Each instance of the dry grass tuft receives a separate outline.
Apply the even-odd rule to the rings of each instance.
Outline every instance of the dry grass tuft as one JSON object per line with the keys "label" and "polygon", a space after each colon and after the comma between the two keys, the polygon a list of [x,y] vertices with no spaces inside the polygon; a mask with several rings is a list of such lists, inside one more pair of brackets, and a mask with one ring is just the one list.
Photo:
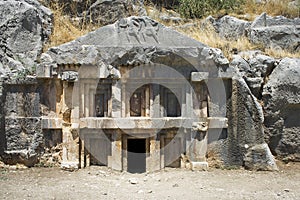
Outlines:
{"label": "dry grass tuft", "polygon": [[269,49],[265,49],[264,51],[266,54],[275,58],[282,58],[286,57],[293,58],[300,58],[300,52],[291,52],[287,50],[277,49],[273,49],[267,48]]}
{"label": "dry grass tuft", "polygon": [[91,25],[87,24],[88,25],[81,25],[76,26],[71,20],[70,17],[63,14],[63,7],[57,4],[58,3],[54,3],[50,5],[50,9],[51,9],[54,15],[54,26],[52,34],[49,41],[47,45],[45,46],[44,51],[51,47],[60,45],[73,40],[85,34],[86,34],[95,28]]}
{"label": "dry grass tuft", "polygon": [[[265,53],[265,54],[275,58],[281,58],[285,57],[296,58],[300,58],[300,52],[292,52],[287,50],[277,49],[265,48],[261,45],[252,44],[246,36],[241,37],[236,40],[227,40],[221,37],[215,32],[213,27],[202,27],[199,25],[187,29],[185,28],[177,28],[177,32],[178,31],[186,35],[211,47],[221,49],[226,57],[231,61],[233,53],[237,51],[239,52],[253,50],[260,50]],[[198,24],[202,24],[199,21]]]}
{"label": "dry grass tuft", "polygon": [[242,37],[236,40],[227,40],[223,38],[222,38],[215,32],[213,27],[205,26],[207,27],[202,27],[200,26],[201,22],[200,21],[196,24],[200,24],[198,25],[188,29],[183,29],[179,28],[177,29],[178,31],[191,37],[198,41],[199,41],[209,46],[214,48],[218,48],[222,50],[225,56],[229,59],[231,59],[234,51],[244,51],[248,50],[261,49],[261,47],[257,45],[251,44],[247,37]]}
{"label": "dry grass tuft", "polygon": [[276,16],[281,15],[285,16],[289,18],[293,18],[300,17],[300,9],[299,5],[298,8],[289,7],[288,3],[289,4],[292,0],[271,0],[264,2],[266,3],[257,4],[255,0],[246,0],[242,7],[242,12],[252,16],[254,20],[255,16],[259,15],[264,12],[271,16]]}

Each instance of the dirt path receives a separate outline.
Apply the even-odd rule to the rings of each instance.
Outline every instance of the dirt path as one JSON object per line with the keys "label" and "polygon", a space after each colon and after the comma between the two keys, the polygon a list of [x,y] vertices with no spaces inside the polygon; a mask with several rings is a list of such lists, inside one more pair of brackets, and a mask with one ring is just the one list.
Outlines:
{"label": "dirt path", "polygon": [[159,172],[146,174],[134,174],[114,172],[104,167],[91,167],[74,172],[63,171],[57,168],[33,168],[22,170],[14,170],[0,169],[0,199],[95,199],[182,199],[270,199],[300,199],[300,163],[291,163],[288,165],[281,166],[281,171],[277,172],[254,172],[242,170],[231,170],[211,169],[208,171],[195,172],[181,169],[167,169]]}

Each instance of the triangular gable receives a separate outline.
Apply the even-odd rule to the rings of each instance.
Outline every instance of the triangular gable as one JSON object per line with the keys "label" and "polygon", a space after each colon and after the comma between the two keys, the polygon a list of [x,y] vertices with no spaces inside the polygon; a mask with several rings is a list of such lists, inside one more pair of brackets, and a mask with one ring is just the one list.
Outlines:
{"label": "triangular gable", "polygon": [[75,45],[93,45],[101,47],[115,47],[138,46],[146,46],[169,47],[175,48],[192,47],[202,47],[207,46],[195,40],[161,24],[153,20],[148,17],[137,17],[134,16],[130,17],[121,19],[113,24],[102,27],[81,37],[70,43],[65,44],[64,46]]}

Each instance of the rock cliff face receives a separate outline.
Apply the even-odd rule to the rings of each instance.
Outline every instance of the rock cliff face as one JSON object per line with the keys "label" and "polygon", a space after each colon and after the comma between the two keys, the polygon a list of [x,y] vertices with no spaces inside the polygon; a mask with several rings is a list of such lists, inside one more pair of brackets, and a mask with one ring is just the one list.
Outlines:
{"label": "rock cliff face", "polygon": [[2,152],[1,156],[7,163],[11,164],[22,163],[28,166],[33,166],[38,160],[39,153],[43,151],[42,147],[43,145],[43,138],[41,126],[40,103],[37,81],[33,78],[27,78],[23,80],[11,81],[8,83],[2,82],[3,86],[2,95],[1,95],[3,102],[1,109],[1,148]]}
{"label": "rock cliff face", "polygon": [[233,60],[230,65],[234,68],[237,69],[246,82],[251,91],[262,103],[264,112],[265,138],[266,142],[270,146],[272,153],[281,158],[289,160],[299,160],[299,140],[298,135],[300,126],[297,120],[297,116],[299,112],[299,94],[300,90],[299,85],[300,84],[299,73],[300,67],[298,58],[293,58],[275,59],[256,51],[250,56],[250,52],[247,52],[249,59],[245,59],[240,55],[235,55]]}
{"label": "rock cliff face", "polygon": [[22,163],[28,166],[33,166],[38,160],[38,156],[43,150],[43,137],[41,127],[40,104],[37,79],[33,76],[28,76],[28,74],[34,74],[36,66],[44,45],[50,37],[52,30],[52,14],[50,10],[34,0],[14,0],[10,1],[0,0],[0,30],[1,34],[0,41],[0,96],[1,100],[0,119],[0,149],[1,156],[7,163],[11,164]]}
{"label": "rock cliff face", "polygon": [[[251,91],[258,99],[261,99],[263,86],[266,81],[266,80],[269,75],[278,64],[277,60],[271,57],[267,56],[263,54],[258,51],[252,53],[254,54],[248,58],[250,59],[244,59],[242,54],[233,56],[233,59],[230,65],[239,71],[240,75],[243,77]],[[245,54],[250,54],[250,52],[249,52]]]}
{"label": "rock cliff face", "polygon": [[263,88],[263,96],[265,115],[265,123],[267,130],[266,135],[266,139],[270,147],[274,154],[287,159],[288,160],[295,160],[300,161],[300,136],[299,138],[300,128],[299,114],[300,112],[300,59],[294,59],[286,58],[281,60],[278,66],[272,72]]}
{"label": "rock cliff face", "polygon": [[52,29],[52,15],[51,11],[34,0],[14,0],[10,1],[0,0],[0,11],[1,15],[0,20],[0,30],[1,34],[0,41],[0,74],[9,74],[10,72],[23,71],[34,71],[38,58],[42,51],[43,46],[50,36]]}
{"label": "rock cliff face", "polygon": [[[252,93],[263,102],[263,106],[265,119],[264,123],[266,127],[266,141],[270,147],[272,152],[282,158],[289,160],[299,160],[299,138],[296,133],[299,133],[299,124],[297,121],[296,113],[298,113],[299,101],[299,58],[289,59],[276,59],[268,56],[259,51],[251,51],[247,52],[241,52],[234,56],[230,66],[237,69],[246,82]],[[256,44],[260,44],[266,48],[271,48],[279,50],[285,49],[294,52],[299,52],[300,36],[300,18],[290,19],[282,16],[270,17],[264,12],[252,22],[243,21],[233,17],[227,16],[217,19],[210,17],[206,19],[206,23],[208,22],[212,24],[218,34],[222,37],[233,40],[243,36],[249,38],[250,42]]]}

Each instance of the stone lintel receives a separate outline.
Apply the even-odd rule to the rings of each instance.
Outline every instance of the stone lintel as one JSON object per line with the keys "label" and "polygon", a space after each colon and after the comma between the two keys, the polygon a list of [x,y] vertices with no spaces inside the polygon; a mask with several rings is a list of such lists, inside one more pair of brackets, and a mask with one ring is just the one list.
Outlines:
{"label": "stone lintel", "polygon": [[204,80],[207,80],[209,76],[209,72],[192,72],[191,74],[191,78],[192,82],[200,82]]}
{"label": "stone lintel", "polygon": [[[85,128],[108,129],[147,129],[178,128],[182,127],[185,128],[191,128],[193,123],[196,121],[196,119],[190,118],[175,118],[170,117],[160,118],[151,118],[147,117],[143,118],[136,118],[132,117],[126,118],[105,118],[87,117],[89,118],[84,118],[80,119],[80,128]],[[205,118],[199,118],[201,119],[197,119],[197,123],[198,122],[203,120],[206,121]]]}
{"label": "stone lintel", "polygon": [[[102,118],[90,117],[88,118],[84,118],[80,119],[80,124],[76,123],[76,127],[72,128],[90,128],[113,129],[146,129],[169,128],[177,128],[179,127],[190,128],[194,127],[199,124],[201,125],[205,124],[204,131],[208,128],[227,128],[228,126],[228,118],[216,117],[202,118],[195,122],[195,120],[190,118],[130,118]],[[42,118],[42,129],[62,129],[62,119],[58,118]],[[208,127],[207,126],[208,121]]]}

